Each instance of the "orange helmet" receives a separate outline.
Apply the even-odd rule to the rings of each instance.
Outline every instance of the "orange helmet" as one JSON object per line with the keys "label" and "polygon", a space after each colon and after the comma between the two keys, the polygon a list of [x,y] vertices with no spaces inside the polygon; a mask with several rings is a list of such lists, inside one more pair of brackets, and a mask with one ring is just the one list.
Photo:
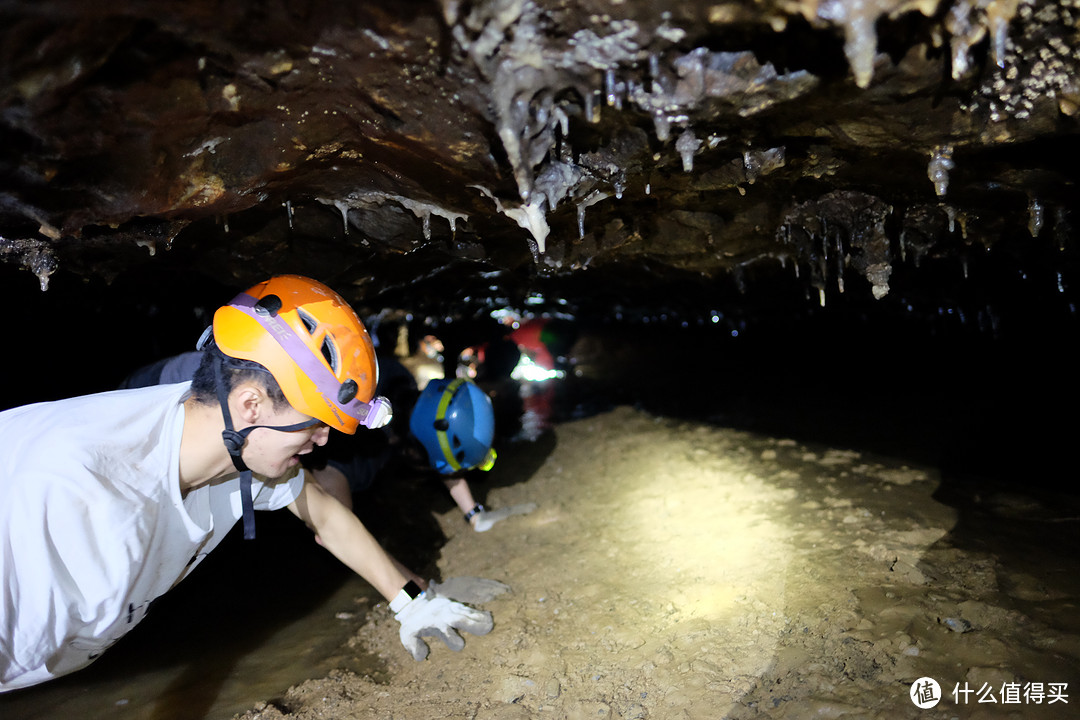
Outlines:
{"label": "orange helmet", "polygon": [[359,424],[379,428],[389,420],[390,408],[385,398],[374,398],[378,377],[378,367],[372,341],[364,325],[343,298],[322,283],[296,275],[274,276],[240,294],[215,312],[212,327],[213,339],[219,350],[227,356],[259,363],[272,374],[292,407],[345,433],[353,434]]}

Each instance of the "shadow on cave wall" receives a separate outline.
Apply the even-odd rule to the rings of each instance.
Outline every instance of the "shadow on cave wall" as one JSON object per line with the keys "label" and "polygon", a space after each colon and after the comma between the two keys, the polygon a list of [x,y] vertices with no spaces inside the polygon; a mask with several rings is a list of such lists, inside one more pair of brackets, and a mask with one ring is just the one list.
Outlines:
{"label": "shadow on cave wall", "polygon": [[0,408],[115,389],[127,374],[143,365],[177,353],[192,350],[216,308],[239,291],[199,275],[170,273],[166,268],[123,275],[108,283],[99,279],[87,280],[59,271],[51,277],[49,290],[42,292],[34,275],[0,262],[0,302],[7,311],[9,333],[5,347],[7,368],[17,374],[18,382],[7,382],[0,394]]}

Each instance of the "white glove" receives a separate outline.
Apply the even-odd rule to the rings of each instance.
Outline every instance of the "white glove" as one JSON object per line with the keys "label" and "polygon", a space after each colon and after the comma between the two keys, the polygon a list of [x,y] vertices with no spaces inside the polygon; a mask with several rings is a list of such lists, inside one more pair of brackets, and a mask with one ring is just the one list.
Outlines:
{"label": "white glove", "polygon": [[403,645],[417,661],[425,660],[430,650],[422,637],[433,637],[443,641],[452,651],[460,651],[466,643],[456,631],[462,630],[475,635],[485,635],[493,629],[493,620],[490,612],[475,609],[436,594],[430,590],[410,600],[394,617],[401,623],[399,636]]}
{"label": "white glove", "polygon": [[513,515],[528,514],[537,508],[536,504],[532,502],[511,506],[492,511],[483,510],[479,512],[477,520],[473,526],[476,532],[485,532],[489,530],[497,523]]}

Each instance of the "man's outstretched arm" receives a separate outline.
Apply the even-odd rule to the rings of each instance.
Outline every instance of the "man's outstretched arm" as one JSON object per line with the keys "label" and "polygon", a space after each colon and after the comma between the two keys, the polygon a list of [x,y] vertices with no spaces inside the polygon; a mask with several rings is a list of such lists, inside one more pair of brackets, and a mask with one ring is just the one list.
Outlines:
{"label": "man's outstretched arm", "polygon": [[301,495],[288,506],[291,511],[308,525],[318,536],[322,545],[347,566],[366,580],[388,601],[393,600],[410,579],[401,566],[390,556],[370,533],[356,515],[329,494],[316,482],[307,477]]}
{"label": "man's outstretched arm", "polygon": [[417,661],[427,658],[429,648],[421,637],[433,637],[442,641],[452,650],[459,651],[465,646],[459,630],[479,636],[490,632],[493,626],[491,614],[438,595],[430,590],[422,592],[367,530],[355,515],[314,481],[307,479],[300,495],[288,508],[315,531],[322,545],[349,567],[373,585],[389,602],[390,609],[401,624],[399,635],[403,645]]}

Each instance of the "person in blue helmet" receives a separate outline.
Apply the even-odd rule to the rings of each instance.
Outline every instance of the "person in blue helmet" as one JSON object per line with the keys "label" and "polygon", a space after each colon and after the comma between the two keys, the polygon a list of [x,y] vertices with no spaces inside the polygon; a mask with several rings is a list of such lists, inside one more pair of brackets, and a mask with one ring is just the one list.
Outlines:
{"label": "person in blue helmet", "polygon": [[536,507],[530,504],[489,511],[474,500],[464,473],[474,468],[487,471],[494,465],[496,453],[492,446],[495,430],[493,405],[486,393],[469,378],[431,380],[420,394],[410,416],[409,427],[411,435],[423,446],[431,466],[442,475],[452,498],[464,512],[465,519],[477,533],[489,530],[498,522],[512,515],[529,512]]}
{"label": "person in blue helmet", "polygon": [[379,431],[338,439],[313,454],[312,463],[326,462],[318,467],[316,477],[327,491],[348,507],[352,507],[353,495],[367,490],[396,453],[407,457],[417,451],[426,458],[426,465],[437,473],[470,527],[477,532],[485,532],[512,515],[530,513],[536,506],[530,503],[490,511],[475,500],[466,476],[472,470],[490,470],[494,464],[495,415],[491,400],[476,383],[466,378],[430,379],[418,393],[416,380],[392,353],[381,353],[377,347],[380,370],[379,392],[389,397],[395,411],[393,422]]}

